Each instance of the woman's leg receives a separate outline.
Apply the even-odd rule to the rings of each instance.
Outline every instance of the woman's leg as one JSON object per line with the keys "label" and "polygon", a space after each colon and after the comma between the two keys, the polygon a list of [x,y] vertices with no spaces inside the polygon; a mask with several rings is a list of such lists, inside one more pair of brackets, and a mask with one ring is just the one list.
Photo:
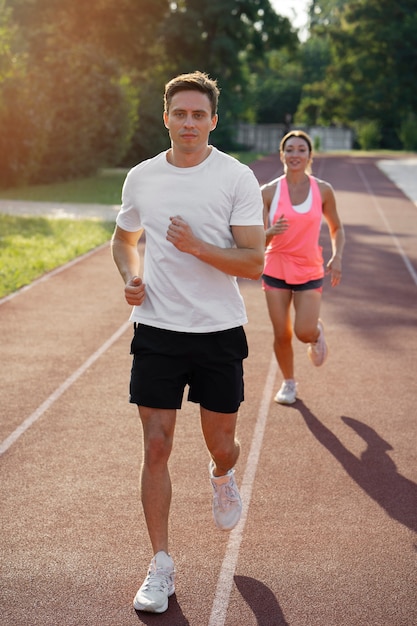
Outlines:
{"label": "woman's leg", "polygon": [[299,291],[294,293],[294,307],[295,311],[294,328],[294,332],[299,341],[306,343],[314,343],[317,341],[319,334],[318,324],[321,302],[322,295],[320,290],[311,290]]}
{"label": "woman's leg", "polygon": [[294,360],[292,344],[292,339],[293,333],[290,312],[290,308],[292,300],[292,291],[284,289],[269,289],[265,291],[268,310],[273,329],[274,337],[274,351],[276,358],[284,379],[294,379]]}

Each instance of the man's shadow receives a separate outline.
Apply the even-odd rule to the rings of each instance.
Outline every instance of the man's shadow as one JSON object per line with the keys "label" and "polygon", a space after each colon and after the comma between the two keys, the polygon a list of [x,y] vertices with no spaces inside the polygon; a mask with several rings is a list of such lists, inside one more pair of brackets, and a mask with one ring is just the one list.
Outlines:
{"label": "man's shadow", "polygon": [[[276,599],[273,593],[266,585],[255,579],[248,577],[235,575],[234,580],[237,588],[244,599],[253,612],[256,618],[258,626],[289,626]],[[184,615],[174,593],[169,600],[169,606],[166,612],[161,614],[147,613],[136,611],[136,614],[139,619],[141,624],[152,626],[189,626],[189,622]]]}
{"label": "man's shadow", "polygon": [[354,430],[367,444],[367,448],[359,458],[349,451],[329,429],[317,419],[300,399],[293,407],[299,410],[312,434],[339,462],[351,478],[394,519],[413,531],[417,533],[417,485],[397,472],[397,467],[386,451],[394,449],[374,429],[354,418],[343,416],[341,418],[345,424]]}

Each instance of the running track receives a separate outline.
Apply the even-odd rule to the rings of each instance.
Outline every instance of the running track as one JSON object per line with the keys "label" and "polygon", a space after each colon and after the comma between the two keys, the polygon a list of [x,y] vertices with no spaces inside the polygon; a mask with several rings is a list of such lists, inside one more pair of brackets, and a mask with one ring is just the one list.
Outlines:
{"label": "running track", "polygon": [[[281,381],[272,357],[271,330],[259,282],[241,281],[249,315],[247,334],[251,353],[245,368],[246,400],[241,409],[238,434],[243,448],[236,472],[245,504],[243,520],[231,534],[217,532],[211,520],[211,494],[207,471],[208,457],[201,436],[196,406],[185,404],[178,418],[175,446],[170,465],[174,487],[171,522],[171,550],[178,572],[176,590],[165,615],[136,613],[130,604],[152,557],[138,496],[141,436],[135,407],[128,404],[130,326],[120,278],[110,258],[108,245],[0,303],[1,371],[0,379],[1,507],[1,578],[0,623],[5,626],[126,626],[139,624],[173,626],[414,626],[417,622],[417,425],[416,421],[417,303],[417,208],[375,165],[371,158],[323,156],[315,159],[314,172],[333,184],[347,236],[342,285],[333,290],[326,283],[322,313],[331,355],[322,369],[311,368],[303,345],[295,343],[299,399],[292,407],[278,406],[271,400]],[[280,174],[276,154],[253,165],[261,183]],[[328,236],[322,240],[328,258]]]}

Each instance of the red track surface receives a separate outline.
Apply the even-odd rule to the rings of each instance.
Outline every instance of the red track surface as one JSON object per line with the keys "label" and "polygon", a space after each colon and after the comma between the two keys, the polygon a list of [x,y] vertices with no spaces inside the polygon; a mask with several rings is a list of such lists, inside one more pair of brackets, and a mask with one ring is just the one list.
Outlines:
{"label": "red track surface", "polygon": [[[126,626],[140,624],[174,626],[412,626],[417,623],[416,577],[417,485],[416,363],[417,347],[417,208],[378,169],[371,158],[316,157],[314,172],[333,184],[347,237],[342,286],[332,290],[326,282],[322,312],[330,354],[323,368],[313,369],[301,344],[295,343],[299,399],[292,407],[278,406],[271,400],[281,381],[272,356],[272,334],[259,282],[241,281],[249,315],[247,333],[251,352],[245,368],[246,402],[242,405],[238,433],[243,448],[236,472],[246,506],[241,524],[230,534],[217,532],[211,519],[211,492],[207,470],[208,458],[200,430],[197,406],[185,403],[179,415],[173,455],[170,464],[174,488],[171,521],[171,550],[178,572],[176,590],[165,615],[135,613],[131,602],[152,556],[137,491],[142,439],[135,406],[128,405],[130,327],[124,327],[130,310],[123,300],[122,282],[105,247],[0,304],[1,368],[1,557],[1,624],[7,626]],[[261,183],[280,174],[276,155],[255,164],[254,169]],[[328,259],[328,236],[323,231],[323,245]]]}

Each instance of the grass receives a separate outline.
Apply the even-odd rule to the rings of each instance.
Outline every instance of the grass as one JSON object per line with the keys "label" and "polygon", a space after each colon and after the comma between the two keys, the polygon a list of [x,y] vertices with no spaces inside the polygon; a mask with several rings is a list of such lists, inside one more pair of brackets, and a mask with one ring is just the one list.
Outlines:
{"label": "grass", "polygon": [[247,152],[240,152],[230,153],[233,157],[237,158],[240,162],[245,164],[248,165],[254,162],[255,161],[260,159],[266,155],[264,153],[245,151]]}
{"label": "grass", "polygon": [[[19,217],[0,214],[0,298],[5,296],[28,284],[45,273],[110,240],[114,227],[112,223],[89,220],[52,219],[41,217]],[[121,190],[127,170],[115,169],[102,170],[97,176],[77,180],[44,185],[33,185],[0,190],[0,199],[46,202],[119,205],[121,200]],[[236,158],[247,164],[252,162],[264,155],[258,153],[233,153]]]}
{"label": "grass", "polygon": [[[8,216],[0,214],[0,298],[28,284],[43,274],[104,243],[110,239],[114,224],[87,220],[73,220]],[[120,169],[106,169],[92,177],[47,185],[36,185],[0,190],[0,199],[55,202],[63,203],[119,205],[122,185],[127,171]],[[263,153],[251,152],[236,152],[231,154],[243,163],[249,164],[263,157]],[[366,156],[378,154],[383,158],[389,156],[398,156],[402,153],[387,151],[368,152],[361,151],[350,151],[343,154]]]}
{"label": "grass", "polygon": [[[97,175],[92,177],[50,184],[15,187],[7,189],[0,189],[0,199],[68,203],[86,203],[110,205],[119,205],[121,201],[121,191],[127,170],[118,168],[102,169]],[[255,152],[230,153],[243,163],[249,164],[265,155]]]}
{"label": "grass", "polygon": [[110,205],[116,205],[120,204],[121,198],[121,191],[123,183],[127,170],[115,169],[103,170],[95,176],[71,181],[61,182],[45,185],[33,185],[0,190],[0,199],[20,200],[68,203],[86,203]]}
{"label": "grass", "polygon": [[[0,214],[0,298],[5,296],[28,284],[45,273],[99,246],[109,240],[114,228],[114,223],[91,220],[56,219],[41,217],[20,217]],[[103,170],[96,176],[78,180],[44,185],[34,185],[0,190],[0,199],[69,203],[119,205],[122,185],[127,171],[118,170]]]}
{"label": "grass", "polygon": [[41,217],[18,217],[0,214],[0,298],[5,296],[28,284],[45,273],[106,242],[110,239],[114,227],[113,223],[87,220],[49,219]]}

